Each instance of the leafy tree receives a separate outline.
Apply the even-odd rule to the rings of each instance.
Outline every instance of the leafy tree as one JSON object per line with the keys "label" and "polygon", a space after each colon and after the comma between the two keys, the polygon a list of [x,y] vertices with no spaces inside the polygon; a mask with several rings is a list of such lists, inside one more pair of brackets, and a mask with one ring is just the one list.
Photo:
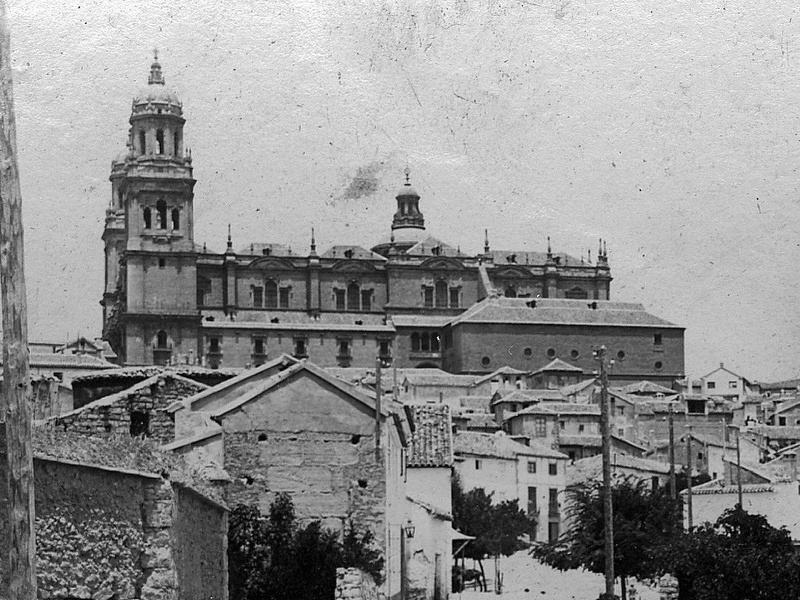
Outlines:
{"label": "leafy tree", "polygon": [[351,521],[341,542],[336,532],[323,529],[319,521],[314,521],[301,528],[297,523],[293,503],[287,494],[279,494],[271,505],[269,515],[265,519],[256,507],[240,505],[232,510],[229,523],[229,591],[232,600],[315,600],[319,598],[332,598],[334,594],[337,567],[356,566],[369,573],[380,583],[384,560],[379,551],[373,547],[374,539],[370,531],[361,532]]}
{"label": "leafy tree", "polygon": [[[664,557],[671,542],[678,536],[680,529],[680,504],[672,499],[663,489],[652,490],[648,482],[631,478],[619,478],[612,485],[614,549],[614,571],[621,581],[624,599],[626,591],[626,578],[633,577],[644,579],[653,578],[665,572]],[[583,568],[596,573],[603,573],[605,566],[605,535],[602,482],[592,481],[567,488],[568,501],[567,516],[570,522],[567,532],[554,542],[536,545],[531,552],[537,559],[560,570]]]}
{"label": "leafy tree", "polygon": [[787,530],[773,528],[763,516],[748,513],[738,506],[724,512],[714,524],[707,523],[684,535],[673,548],[671,567],[678,578],[680,587],[680,599],[685,600],[771,600],[779,598],[800,598],[800,559]]}
{"label": "leafy tree", "polygon": [[476,537],[464,548],[464,556],[478,561],[481,572],[481,588],[486,591],[485,573],[482,560],[488,557],[508,556],[528,545],[523,539],[535,530],[535,521],[519,508],[517,500],[507,501],[497,504],[492,503],[492,495],[481,488],[475,488],[465,493],[458,476],[454,474],[451,481],[453,516],[453,526],[464,534]]}

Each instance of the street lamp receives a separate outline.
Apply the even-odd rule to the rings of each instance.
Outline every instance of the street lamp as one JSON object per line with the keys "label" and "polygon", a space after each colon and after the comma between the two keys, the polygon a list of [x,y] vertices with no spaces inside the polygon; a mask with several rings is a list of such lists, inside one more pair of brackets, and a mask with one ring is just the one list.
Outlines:
{"label": "street lamp", "polygon": [[405,537],[409,539],[414,538],[415,534],[415,527],[413,523],[410,519],[407,519],[406,523],[403,527],[405,535]]}

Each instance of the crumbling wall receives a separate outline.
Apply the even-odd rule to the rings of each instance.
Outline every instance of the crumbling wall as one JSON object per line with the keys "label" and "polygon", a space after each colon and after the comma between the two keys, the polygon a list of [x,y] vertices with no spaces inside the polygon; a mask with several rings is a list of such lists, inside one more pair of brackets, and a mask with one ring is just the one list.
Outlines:
{"label": "crumbling wall", "polygon": [[335,595],[335,600],[378,600],[379,596],[378,588],[370,575],[356,568],[337,568],[337,577]]}
{"label": "crumbling wall", "polygon": [[180,582],[181,597],[190,600],[219,600],[227,597],[228,580],[227,575],[227,513],[222,507],[215,505],[189,488],[178,488],[176,496],[177,500],[173,530],[174,544],[174,558]]}
{"label": "crumbling wall", "polygon": [[86,435],[92,435],[109,433],[131,435],[131,414],[139,413],[147,416],[148,421],[147,430],[149,436],[163,443],[172,442],[175,436],[174,416],[164,410],[174,402],[182,400],[201,391],[204,387],[193,382],[166,376],[155,381],[150,385],[143,385],[127,392],[123,392],[54,419],[56,426]]}

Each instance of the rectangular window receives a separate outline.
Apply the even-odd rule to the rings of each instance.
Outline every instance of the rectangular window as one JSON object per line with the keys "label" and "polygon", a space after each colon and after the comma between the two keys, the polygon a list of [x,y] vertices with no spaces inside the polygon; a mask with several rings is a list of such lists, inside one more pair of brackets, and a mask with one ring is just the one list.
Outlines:
{"label": "rectangular window", "polygon": [[737,389],[738,385],[737,381],[729,381],[729,389]]}
{"label": "rectangular window", "polygon": [[661,333],[657,333],[655,334],[654,335],[654,345],[659,346],[661,346],[663,341],[662,339],[662,335]]}
{"label": "rectangular window", "polygon": [[527,469],[528,473],[535,474],[537,471],[536,461],[534,460],[528,460],[527,467]]}
{"label": "rectangular window", "polygon": [[379,341],[379,356],[385,360],[391,358],[390,347],[390,343],[387,341]]}
{"label": "rectangular window", "polygon": [[334,289],[336,309],[339,310],[345,310],[345,290],[341,289]]}
{"label": "rectangular window", "polygon": [[585,427],[583,424],[579,424],[578,428],[578,432],[580,433],[584,433]]}
{"label": "rectangular window", "polygon": [[554,488],[549,488],[549,515],[554,517],[559,515],[558,494],[558,490]]}
{"label": "rectangular window", "polygon": [[546,437],[546,417],[536,417],[535,422],[535,437]]}
{"label": "rectangular window", "polygon": [[209,337],[209,352],[214,353],[220,353],[220,337]]}
{"label": "rectangular window", "polygon": [[475,470],[479,470],[482,469],[482,461],[479,459],[477,459],[473,462],[475,462]]}
{"label": "rectangular window", "polygon": [[712,381],[708,381],[707,384],[707,389],[715,389],[716,385],[716,383]]}
{"label": "rectangular window", "polygon": [[307,351],[307,338],[294,338],[294,356],[297,358],[305,358],[308,356]]}
{"label": "rectangular window", "polygon": [[263,287],[259,286],[252,286],[253,300],[253,307],[263,307]]}
{"label": "rectangular window", "polygon": [[558,474],[558,464],[554,462],[550,462],[548,467],[549,475],[550,475],[554,476]]}
{"label": "rectangular window", "polygon": [[280,308],[288,309],[289,307],[290,292],[291,288],[289,287],[281,287],[279,290],[279,303]]}
{"label": "rectangular window", "polygon": [[434,307],[434,291],[433,287],[423,286],[424,307]]}
{"label": "rectangular window", "polygon": [[564,431],[565,429],[565,421],[559,421],[559,426],[560,430]]}
{"label": "rectangular window", "polygon": [[560,534],[559,522],[548,522],[548,541],[553,542],[557,540]]}
{"label": "rectangular window", "polygon": [[130,413],[130,425],[129,427],[130,435],[134,437],[144,437],[149,436],[149,413],[134,411]]}
{"label": "rectangular window", "polygon": [[449,303],[451,308],[458,308],[460,303],[460,288],[450,288],[449,293]]}
{"label": "rectangular window", "polygon": [[537,487],[528,487],[528,515],[538,515]]}
{"label": "rectangular window", "polygon": [[338,340],[338,358],[350,358],[350,340]]}
{"label": "rectangular window", "polygon": [[618,409],[618,415],[620,416],[624,416],[625,407],[623,406],[619,406]]}
{"label": "rectangular window", "polygon": [[265,355],[265,342],[264,338],[254,338],[253,343],[253,353],[257,355]]}
{"label": "rectangular window", "polygon": [[787,418],[785,417],[779,417],[779,425],[782,426],[786,426],[787,424]]}
{"label": "rectangular window", "polygon": [[361,311],[371,311],[371,302],[373,290],[369,289],[370,290],[361,290]]}

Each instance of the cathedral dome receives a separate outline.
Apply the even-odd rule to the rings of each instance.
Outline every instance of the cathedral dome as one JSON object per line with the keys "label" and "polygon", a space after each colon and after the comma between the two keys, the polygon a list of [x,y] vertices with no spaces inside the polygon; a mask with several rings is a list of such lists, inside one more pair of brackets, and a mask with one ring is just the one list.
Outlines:
{"label": "cathedral dome", "polygon": [[400,189],[395,197],[413,197],[420,198],[419,194],[416,191],[409,182],[406,182]]}
{"label": "cathedral dome", "polygon": [[133,113],[152,112],[162,114],[163,112],[175,114],[180,116],[182,111],[182,104],[177,95],[174,91],[166,87],[165,81],[156,54],[156,58],[151,66],[147,86],[140,89],[133,99]]}

